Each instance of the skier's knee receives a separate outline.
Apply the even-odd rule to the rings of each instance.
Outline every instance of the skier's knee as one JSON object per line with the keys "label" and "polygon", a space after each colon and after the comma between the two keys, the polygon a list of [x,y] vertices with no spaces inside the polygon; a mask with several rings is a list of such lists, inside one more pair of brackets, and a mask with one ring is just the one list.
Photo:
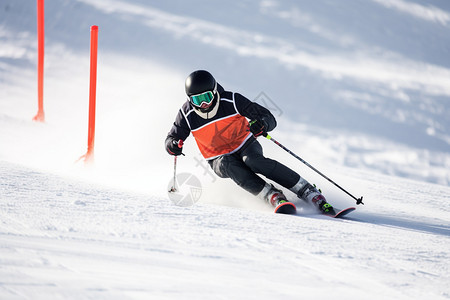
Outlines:
{"label": "skier's knee", "polygon": [[274,160],[267,158],[262,155],[259,155],[255,156],[245,156],[243,159],[244,162],[253,172],[264,175],[272,173],[276,166],[276,162]]}
{"label": "skier's knee", "polygon": [[230,156],[226,155],[225,156],[221,156],[215,159],[208,162],[215,173],[221,178],[229,178],[228,170],[230,165]]}

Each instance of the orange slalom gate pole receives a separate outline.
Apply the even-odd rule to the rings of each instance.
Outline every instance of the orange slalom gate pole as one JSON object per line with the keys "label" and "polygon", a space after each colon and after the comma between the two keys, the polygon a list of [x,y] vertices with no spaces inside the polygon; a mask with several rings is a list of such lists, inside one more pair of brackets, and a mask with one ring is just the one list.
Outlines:
{"label": "orange slalom gate pole", "polygon": [[38,46],[38,105],[38,110],[37,115],[32,119],[35,121],[43,122],[45,121],[43,105],[43,92],[44,70],[44,45],[45,41],[44,34],[44,0],[37,0],[37,24]]}
{"label": "orange slalom gate pole", "polygon": [[89,102],[89,113],[88,136],[88,148],[87,152],[85,156],[85,162],[88,163],[93,161],[94,155],[95,128],[96,102],[96,94],[97,72],[97,63],[98,41],[98,26],[94,25],[91,28],[91,35],[90,70],[90,79]]}

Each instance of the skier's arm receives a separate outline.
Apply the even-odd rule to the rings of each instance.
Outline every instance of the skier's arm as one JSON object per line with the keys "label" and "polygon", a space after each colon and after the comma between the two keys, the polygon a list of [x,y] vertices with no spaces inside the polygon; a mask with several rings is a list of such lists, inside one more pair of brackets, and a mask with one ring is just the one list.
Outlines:
{"label": "skier's arm", "polygon": [[190,135],[190,130],[181,110],[178,113],[174,123],[166,138],[165,143],[166,150],[169,154],[174,155],[180,155],[182,152],[182,143],[180,143],[180,140],[183,141]]}
{"label": "skier's arm", "polygon": [[251,101],[245,97],[240,94],[235,93],[235,103],[239,113],[244,116],[251,120],[255,120],[258,121],[264,125],[265,129],[264,131],[268,132],[272,130],[276,127],[277,123],[275,118],[269,110],[262,106],[257,103]]}

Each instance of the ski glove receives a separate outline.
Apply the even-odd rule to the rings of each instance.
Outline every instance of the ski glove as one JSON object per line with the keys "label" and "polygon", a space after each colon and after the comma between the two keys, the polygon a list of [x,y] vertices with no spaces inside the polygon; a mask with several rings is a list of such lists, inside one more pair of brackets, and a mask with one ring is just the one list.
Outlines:
{"label": "ski glove", "polygon": [[266,136],[267,134],[267,127],[264,121],[256,120],[254,120],[249,123],[249,131],[256,137],[260,136],[261,135]]}
{"label": "ski glove", "polygon": [[172,138],[168,138],[166,141],[166,148],[167,152],[171,155],[178,156],[184,154],[182,153],[183,141],[181,139],[178,141]]}

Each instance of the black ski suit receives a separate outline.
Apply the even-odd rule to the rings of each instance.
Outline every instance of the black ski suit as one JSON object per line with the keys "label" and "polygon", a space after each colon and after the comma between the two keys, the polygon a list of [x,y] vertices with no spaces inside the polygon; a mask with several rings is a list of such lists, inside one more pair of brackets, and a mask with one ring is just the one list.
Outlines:
{"label": "black ski suit", "polygon": [[195,112],[190,102],[186,101],[178,113],[175,121],[166,139],[166,149],[170,154],[175,141],[184,140],[192,133],[202,154],[216,174],[222,178],[230,178],[240,186],[254,195],[258,195],[263,189],[266,183],[257,173],[289,189],[293,187],[300,179],[300,175],[284,165],[272,159],[264,157],[262,148],[260,144],[248,129],[249,124],[247,119],[260,121],[264,124],[267,131],[273,130],[276,126],[276,120],[269,110],[239,94],[224,90],[222,86],[218,85],[219,98],[217,111],[214,116],[206,118]]}

